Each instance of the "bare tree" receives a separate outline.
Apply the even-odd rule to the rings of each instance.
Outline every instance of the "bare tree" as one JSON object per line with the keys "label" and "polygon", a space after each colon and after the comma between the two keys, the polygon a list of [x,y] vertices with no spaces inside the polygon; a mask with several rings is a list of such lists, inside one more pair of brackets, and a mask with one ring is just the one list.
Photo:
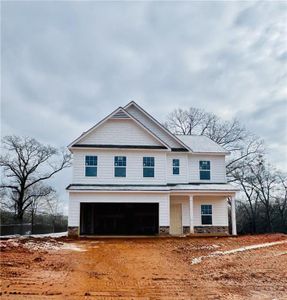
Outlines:
{"label": "bare tree", "polygon": [[31,197],[29,201],[26,205],[28,207],[24,210],[28,210],[31,216],[31,230],[33,234],[34,232],[34,228],[35,218],[36,214],[37,216],[38,210],[44,209],[47,207],[47,203],[51,197],[55,194],[55,190],[52,187],[43,185],[42,183],[39,183],[34,185],[32,190],[31,191],[27,191]]}
{"label": "bare tree", "polygon": [[256,234],[257,230],[258,207],[259,198],[255,188],[251,185],[250,185],[246,179],[247,178],[250,170],[243,165],[242,166],[235,169],[232,173],[234,179],[240,186],[244,196],[245,200],[246,201],[240,201],[243,208],[250,221],[251,227],[251,232]]}
{"label": "bare tree", "polygon": [[265,210],[267,229],[268,232],[272,232],[273,230],[272,216],[274,207],[273,195],[275,195],[278,187],[279,179],[278,174],[274,168],[267,164],[263,157],[259,157],[257,162],[248,165],[247,167],[249,170],[249,175],[245,179],[246,183],[250,185],[253,188],[257,195],[259,200],[262,204],[264,206]]}
{"label": "bare tree", "polygon": [[188,110],[177,109],[168,115],[167,120],[164,124],[165,127],[175,134],[192,135],[192,134],[199,135],[203,135],[208,137],[226,149],[226,150],[232,152],[228,159],[226,168],[227,172],[228,181],[234,181],[232,174],[238,168],[242,165],[242,162],[246,162],[246,159],[253,160],[260,154],[264,153],[264,142],[249,132],[235,119],[231,121],[224,121],[215,115],[199,109],[191,108]]}
{"label": "bare tree", "polygon": [[27,137],[23,138],[15,136],[7,136],[2,139],[2,149],[4,154],[0,156],[0,166],[3,172],[3,182],[1,182],[1,188],[10,191],[10,198],[15,210],[17,219],[22,225],[24,212],[32,205],[34,199],[38,197],[42,197],[47,194],[53,189],[43,186],[39,187],[40,184],[65,168],[70,167],[71,155],[64,151],[60,151],[52,146],[44,145],[32,138]]}
{"label": "bare tree", "polygon": [[275,208],[278,213],[279,218],[280,220],[281,226],[287,233],[287,178],[285,174],[279,173],[278,176],[278,181],[279,181],[277,190],[276,188],[276,194],[271,196],[274,198],[275,204]]}

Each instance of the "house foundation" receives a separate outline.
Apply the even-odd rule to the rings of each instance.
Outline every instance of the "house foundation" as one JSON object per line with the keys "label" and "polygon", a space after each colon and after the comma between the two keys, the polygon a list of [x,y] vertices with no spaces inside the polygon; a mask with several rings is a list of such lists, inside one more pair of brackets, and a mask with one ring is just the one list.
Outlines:
{"label": "house foundation", "polygon": [[194,226],[194,233],[197,234],[224,234],[229,235],[229,227],[227,226]]}
{"label": "house foundation", "polygon": [[78,237],[79,235],[79,227],[68,227],[68,236],[71,237]]}
{"label": "house foundation", "polygon": [[168,226],[160,226],[159,231],[159,235],[162,235],[160,236],[165,235],[169,235],[170,229],[170,227]]}

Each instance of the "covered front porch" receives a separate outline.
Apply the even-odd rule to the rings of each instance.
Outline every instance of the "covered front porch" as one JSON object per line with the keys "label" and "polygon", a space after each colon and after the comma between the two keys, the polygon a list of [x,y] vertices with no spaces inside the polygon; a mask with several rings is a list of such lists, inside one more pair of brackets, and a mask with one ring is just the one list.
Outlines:
{"label": "covered front porch", "polygon": [[[185,235],[189,234],[194,235],[228,235],[232,232],[232,235],[237,235],[236,224],[235,201],[235,192],[171,192],[170,197],[170,222],[169,235]],[[231,232],[229,229],[229,201],[231,205]]]}

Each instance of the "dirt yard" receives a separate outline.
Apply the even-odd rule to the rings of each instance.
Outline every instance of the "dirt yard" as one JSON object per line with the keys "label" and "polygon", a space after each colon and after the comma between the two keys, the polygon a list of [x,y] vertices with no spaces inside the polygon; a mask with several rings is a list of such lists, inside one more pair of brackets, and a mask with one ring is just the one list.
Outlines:
{"label": "dirt yard", "polygon": [[[31,238],[0,241],[1,251],[1,299],[261,299],[287,299],[287,235],[276,234],[255,236],[211,238],[176,238],[132,239],[108,239],[96,240],[90,239],[70,240],[66,238],[53,239],[49,238],[35,239]],[[263,248],[231,250],[259,244],[265,244]]]}

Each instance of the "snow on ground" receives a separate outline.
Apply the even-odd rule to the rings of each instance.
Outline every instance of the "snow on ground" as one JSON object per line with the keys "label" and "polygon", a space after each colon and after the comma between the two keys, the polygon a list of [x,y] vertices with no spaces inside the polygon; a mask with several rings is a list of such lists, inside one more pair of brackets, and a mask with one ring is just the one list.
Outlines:
{"label": "snow on ground", "polygon": [[20,236],[18,235],[9,236],[5,236],[5,241],[2,236],[0,243],[0,250],[4,251],[8,251],[9,249],[16,248],[22,248],[26,249],[30,251],[59,251],[63,250],[78,251],[87,251],[84,247],[80,245],[76,245],[75,243],[68,243],[57,239],[67,236],[67,232],[60,232],[62,233],[40,234]]}
{"label": "snow on ground", "polygon": [[82,252],[87,250],[84,249],[83,248],[71,243],[58,242],[50,241],[44,241],[40,243],[39,243],[32,241],[28,241],[27,243],[23,244],[23,247],[29,250],[36,251],[42,250],[43,251],[53,251],[66,250],[77,251]]}
{"label": "snow on ground", "polygon": [[22,235],[22,236],[18,234],[14,235],[10,235],[0,236],[0,239],[4,239],[19,238],[27,238],[31,237],[36,238],[48,237],[55,238],[60,237],[64,237],[68,235],[68,233],[67,231],[65,232],[52,233],[44,234],[40,234]]}
{"label": "snow on ground", "polygon": [[287,243],[286,239],[285,241],[280,241],[267,243],[252,245],[234,249],[225,251],[216,251],[211,253],[211,254],[204,256],[197,257],[192,259],[192,265],[198,264],[202,262],[203,259],[213,257],[222,256],[236,253],[241,252],[257,249],[268,247],[272,246]]}

